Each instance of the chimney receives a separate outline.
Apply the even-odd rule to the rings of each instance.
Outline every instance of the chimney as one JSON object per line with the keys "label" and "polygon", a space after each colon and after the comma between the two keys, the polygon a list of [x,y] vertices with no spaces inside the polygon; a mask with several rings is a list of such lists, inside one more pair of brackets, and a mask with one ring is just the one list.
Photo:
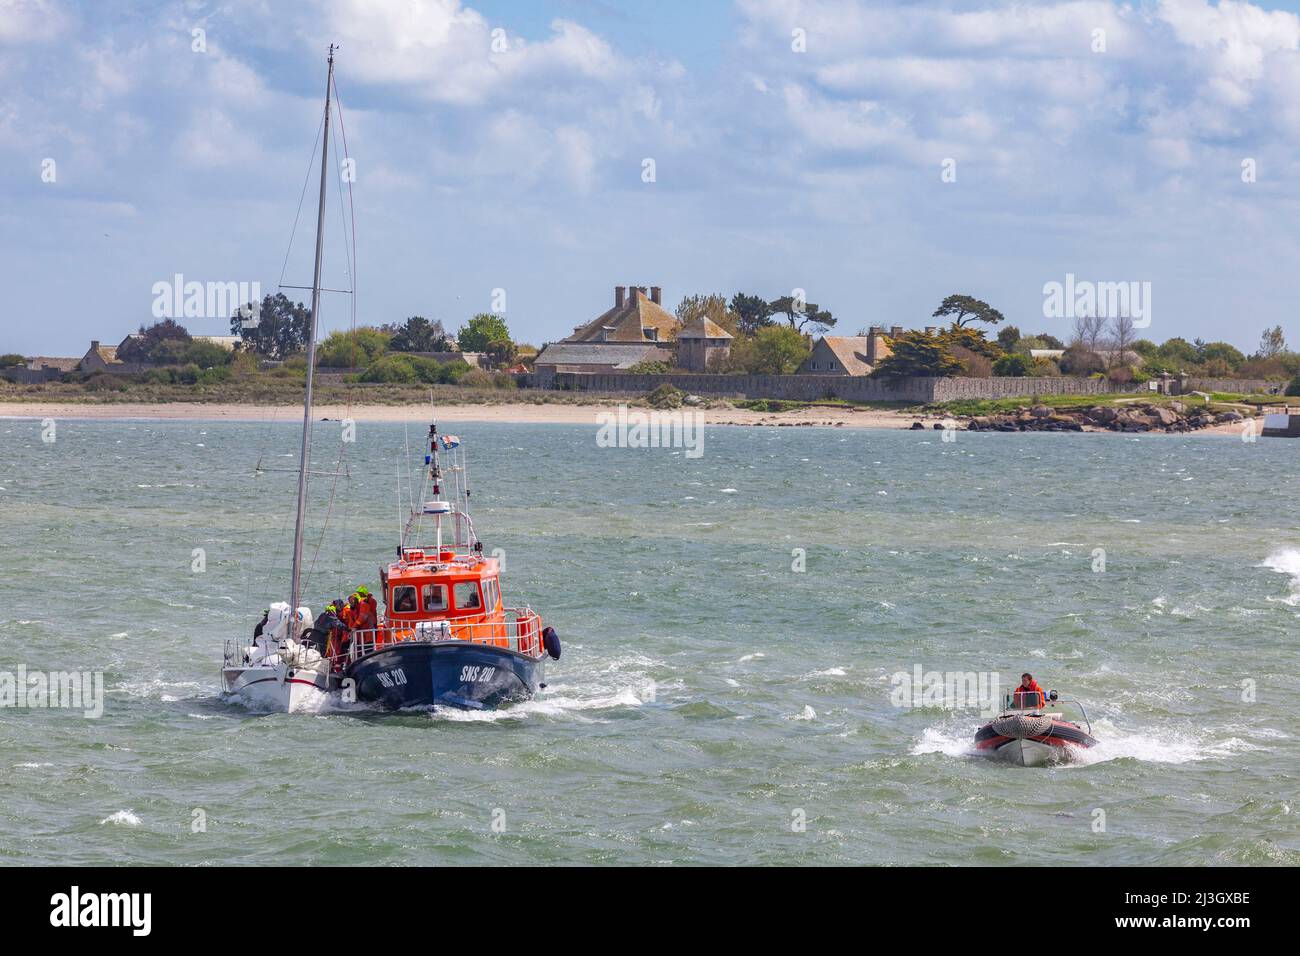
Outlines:
{"label": "chimney", "polygon": [[883,334],[883,326],[871,326],[869,329],[869,335],[875,336],[873,335]]}
{"label": "chimney", "polygon": [[661,287],[656,286],[652,286],[650,290],[651,301],[657,305],[661,305]]}
{"label": "chimney", "polygon": [[614,286],[615,298],[615,308],[619,309],[623,308],[625,301],[625,290],[623,286]]}
{"label": "chimney", "polygon": [[895,338],[900,337],[903,333],[903,327],[899,326],[891,326],[890,337]]}
{"label": "chimney", "polygon": [[636,302],[636,294],[638,290],[637,286],[629,284],[627,288],[627,303],[634,306]]}
{"label": "chimney", "polygon": [[100,340],[91,340],[91,350],[93,351],[99,349],[100,345]]}

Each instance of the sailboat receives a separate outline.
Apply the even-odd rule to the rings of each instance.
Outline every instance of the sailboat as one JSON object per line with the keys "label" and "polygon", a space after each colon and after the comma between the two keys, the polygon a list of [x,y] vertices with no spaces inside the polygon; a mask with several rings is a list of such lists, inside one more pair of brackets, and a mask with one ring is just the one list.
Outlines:
{"label": "sailboat", "polygon": [[223,692],[237,695],[259,709],[289,712],[315,709],[323,702],[330,686],[331,668],[321,649],[303,637],[314,621],[310,609],[300,604],[304,532],[311,450],[313,387],[315,367],[315,346],[320,303],[326,188],[329,163],[330,112],[335,45],[329,46],[313,281],[306,358],[306,380],[298,473],[295,527],[289,601],[272,603],[250,642],[243,640],[226,640],[221,679]]}

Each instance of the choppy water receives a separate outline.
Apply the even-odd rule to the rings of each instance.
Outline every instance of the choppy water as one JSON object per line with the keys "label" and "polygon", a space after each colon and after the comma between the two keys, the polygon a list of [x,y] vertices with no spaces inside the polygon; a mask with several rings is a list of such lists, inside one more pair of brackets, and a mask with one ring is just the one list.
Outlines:
{"label": "choppy water", "polygon": [[[53,444],[42,443],[39,422],[4,421],[0,489],[4,607],[0,615],[0,669],[104,670],[108,690],[102,719],[56,710],[0,710],[0,861],[51,863],[837,863],[1296,864],[1300,859],[1296,807],[1300,529],[1292,489],[1300,443],[1226,438],[961,433],[952,445],[933,433],[796,428],[710,428],[700,460],[667,450],[598,449],[590,427],[457,425],[472,450],[477,524],[488,548],[505,549],[507,601],[533,603],[566,641],[539,699],[495,715],[260,715],[218,696],[221,639],[248,633],[262,607],[284,595],[293,475],[250,476],[254,462],[293,468],[296,429],[289,425],[61,421]],[[890,675],[917,666],[940,671],[998,671],[1008,683],[1023,669],[1087,702],[1101,745],[1083,762],[1046,770],[1005,767],[970,754],[977,713],[892,707]],[[395,543],[397,466],[404,426],[360,424],[308,602],[375,579]],[[338,424],[319,425],[317,469],[332,469]],[[331,482],[316,480],[314,515],[326,509]],[[807,572],[792,572],[794,548],[806,548]],[[194,548],[205,549],[206,571],[192,572]],[[1094,548],[1106,549],[1106,571],[1093,572]]]}

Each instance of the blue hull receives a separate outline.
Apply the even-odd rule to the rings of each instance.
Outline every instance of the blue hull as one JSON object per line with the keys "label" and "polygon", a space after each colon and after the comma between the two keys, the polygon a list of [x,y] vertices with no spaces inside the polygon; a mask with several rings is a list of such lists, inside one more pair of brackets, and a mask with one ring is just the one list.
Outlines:
{"label": "blue hull", "polygon": [[357,701],[390,709],[429,707],[452,707],[475,710],[495,708],[503,704],[533,697],[542,680],[544,662],[502,648],[466,642],[404,642],[384,647],[349,665],[343,677],[354,680]]}

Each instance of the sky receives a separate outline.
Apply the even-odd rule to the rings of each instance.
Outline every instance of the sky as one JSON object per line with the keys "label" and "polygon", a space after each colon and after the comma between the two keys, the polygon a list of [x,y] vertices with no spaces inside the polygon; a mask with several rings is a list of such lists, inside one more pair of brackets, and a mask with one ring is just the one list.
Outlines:
{"label": "sky", "polygon": [[[1226,339],[1249,353],[1273,324],[1299,347],[1297,237],[1300,190],[1300,9],[1296,3],[932,0],[551,0],[102,0],[0,0],[0,274],[5,288],[0,352],[78,356],[93,338],[112,343],[154,318],[158,282],[310,284],[316,181],[308,171],[323,104],[327,44],[337,42],[336,83],[356,182],[340,197],[333,147],[323,284],[357,293],[325,296],[321,330],[392,322],[418,313],[454,329],[475,313],[502,306],[516,340],[539,345],[562,337],[612,305],[614,285],[660,285],[669,308],[687,294],[749,292],[771,299],[797,290],[837,316],[844,335],[870,325],[923,327],[945,295],[963,293],[988,300],[1022,330],[1069,337],[1070,317],[1044,314],[1046,284],[1074,281],[1150,283],[1148,338]],[[194,334],[226,334],[221,314],[182,319]],[[356,265],[349,269],[345,228],[355,216]]]}

